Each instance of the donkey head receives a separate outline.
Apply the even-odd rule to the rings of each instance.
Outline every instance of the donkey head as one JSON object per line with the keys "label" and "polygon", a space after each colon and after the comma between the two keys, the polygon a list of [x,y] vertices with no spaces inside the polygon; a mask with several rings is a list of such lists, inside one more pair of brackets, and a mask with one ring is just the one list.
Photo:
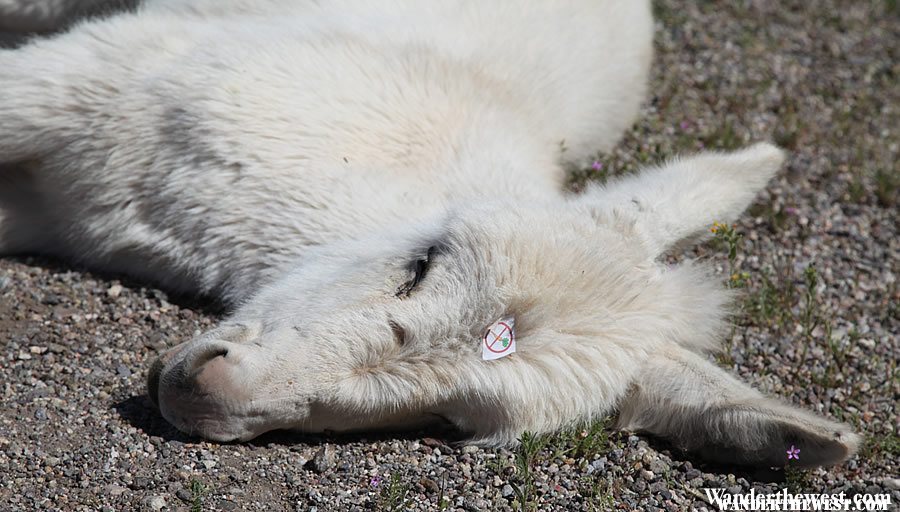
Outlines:
{"label": "donkey head", "polygon": [[[217,328],[164,354],[150,372],[149,387],[165,418],[184,431],[219,440],[247,440],[272,429],[293,429],[310,432],[412,427],[438,419],[448,420],[481,444],[511,444],[523,431],[548,432],[575,421],[589,421],[619,408],[619,426],[648,431],[724,461],[769,465],[784,464],[786,445],[800,447],[805,465],[835,463],[852,454],[858,438],[845,427],[763,396],[716,367],[701,354],[718,346],[730,296],[702,266],[688,263],[669,269],[657,257],[673,246],[705,233],[713,222],[736,219],[784,160],[780,150],[764,143],[732,154],[707,153],[644,171],[574,197],[529,204],[502,201],[459,207],[440,218],[368,238],[340,243],[312,250],[293,270],[260,291]],[[484,345],[497,340],[485,335],[499,319],[512,319],[501,358],[487,360]]]}

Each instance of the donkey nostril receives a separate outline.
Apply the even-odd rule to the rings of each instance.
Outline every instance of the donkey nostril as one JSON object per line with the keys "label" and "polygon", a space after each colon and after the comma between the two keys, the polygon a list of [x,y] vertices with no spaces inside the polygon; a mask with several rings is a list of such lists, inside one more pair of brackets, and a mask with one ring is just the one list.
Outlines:
{"label": "donkey nostril", "polygon": [[199,369],[207,363],[219,357],[226,357],[228,354],[228,349],[221,347],[210,347],[210,349],[198,355],[194,360],[189,373],[192,373]]}

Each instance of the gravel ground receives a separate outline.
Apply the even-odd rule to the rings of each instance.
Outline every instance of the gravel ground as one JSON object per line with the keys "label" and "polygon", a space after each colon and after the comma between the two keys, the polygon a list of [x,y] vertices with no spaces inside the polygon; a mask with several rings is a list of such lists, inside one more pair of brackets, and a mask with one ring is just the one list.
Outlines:
{"label": "gravel ground", "polygon": [[[454,444],[453,433],[435,432],[357,437],[308,437],[276,433],[246,444],[215,444],[183,436],[164,422],[144,394],[145,369],[159,351],[212,326],[218,318],[214,309],[136,283],[91,273],[62,262],[38,258],[0,259],[0,509],[97,510],[434,510],[441,502],[448,510],[604,510],[708,510],[702,487],[725,487],[731,492],[774,492],[784,487],[805,492],[891,493],[894,506],[900,501],[898,417],[898,251],[898,127],[900,123],[900,18],[896,1],[657,2],[657,54],[650,99],[641,119],[613,154],[597,156],[603,169],[573,170],[573,187],[676,154],[704,147],[730,148],[758,140],[774,140],[792,152],[788,165],[735,228],[744,238],[733,262],[712,242],[688,255],[714,260],[726,282],[733,272],[744,291],[728,350],[718,361],[761,389],[856,426],[868,439],[861,453],[840,467],[807,471],[753,471],[708,465],[657,440],[598,430],[560,435],[532,455],[521,450],[486,450]],[[812,263],[817,278],[807,286],[805,270]]]}

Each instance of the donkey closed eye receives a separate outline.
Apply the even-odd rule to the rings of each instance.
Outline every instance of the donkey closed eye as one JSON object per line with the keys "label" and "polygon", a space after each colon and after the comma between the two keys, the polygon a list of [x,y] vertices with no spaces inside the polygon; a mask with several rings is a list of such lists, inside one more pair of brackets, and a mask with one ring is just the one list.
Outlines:
{"label": "donkey closed eye", "polygon": [[413,272],[413,277],[398,288],[396,295],[399,298],[408,298],[411,293],[420,283],[425,277],[435,254],[437,251],[437,246],[430,246],[427,250],[425,256],[415,259],[411,264]]}

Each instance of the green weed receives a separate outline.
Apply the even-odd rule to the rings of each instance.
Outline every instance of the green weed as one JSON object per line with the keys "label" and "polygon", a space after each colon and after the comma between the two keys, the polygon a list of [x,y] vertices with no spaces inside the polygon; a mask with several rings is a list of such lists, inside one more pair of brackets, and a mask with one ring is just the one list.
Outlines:
{"label": "green weed", "polygon": [[793,315],[791,309],[795,301],[795,292],[789,281],[784,285],[785,281],[763,270],[757,277],[759,285],[757,292],[747,295],[742,307],[746,320],[753,324],[781,328],[793,321]]}
{"label": "green weed", "polygon": [[441,481],[439,494],[437,502],[439,511],[442,511],[448,509],[450,505],[450,499],[446,496],[445,496],[447,473],[448,472],[444,471],[441,476]]}
{"label": "green weed", "polygon": [[590,460],[596,456],[607,451],[609,447],[609,432],[608,427],[609,419],[606,418],[581,427],[575,427],[563,430],[554,436],[551,442],[554,446],[553,457],[561,459],[568,458]]}
{"label": "green weed", "polygon": [[811,488],[809,471],[793,466],[788,465],[784,468],[785,474],[785,484],[790,493],[795,494],[803,493],[805,489],[807,491]]}
{"label": "green weed", "polygon": [[[520,438],[520,444],[514,455],[512,466],[515,476],[509,483],[515,494],[513,505],[516,510],[526,511],[537,510],[538,506],[535,491],[533,467],[542,460],[552,460],[557,459],[564,461],[571,459],[591,460],[608,450],[612,444],[610,439],[609,418],[587,424],[571,427],[554,434],[538,435],[525,431]],[[592,486],[578,487],[589,494],[582,494],[591,504],[604,503],[606,494],[598,492],[600,488]],[[510,467],[509,463],[499,460],[488,464],[489,469],[500,476]],[[592,505],[592,510],[603,510]]]}
{"label": "green weed", "polygon": [[190,483],[191,501],[191,512],[201,512],[203,508],[203,498],[206,492],[205,487],[202,482],[197,479],[191,479]]}
{"label": "green weed", "polygon": [[898,202],[898,189],[900,189],[900,172],[896,171],[893,172],[882,169],[880,169],[874,173],[875,189],[875,195],[880,205],[886,208],[891,208],[897,206]]}
{"label": "green weed", "polygon": [[856,176],[847,184],[847,196],[852,203],[863,204],[866,202],[866,191],[862,181],[862,177]]}
{"label": "green weed", "polygon": [[[804,271],[804,284],[805,282],[803,307],[801,311],[800,319],[804,343],[800,359],[801,364],[805,360],[813,337],[812,335],[814,330],[823,323],[823,315],[817,298],[818,276],[816,268],[810,263]],[[830,331],[830,324],[826,330]]]}
{"label": "green weed", "polygon": [[748,273],[744,272],[737,272],[736,258],[743,238],[743,235],[736,231],[736,226],[715,222],[711,230],[714,235],[714,242],[727,250],[729,266],[728,272],[729,278],[727,284],[729,288],[740,288],[746,286],[750,277]]}
{"label": "green weed", "polygon": [[579,494],[584,500],[589,510],[593,512],[610,511],[615,509],[615,497],[613,493],[613,483],[611,477],[607,478],[584,476],[578,480],[578,490]]}
{"label": "green weed", "polygon": [[885,434],[868,435],[860,452],[861,458],[872,459],[881,459],[891,461],[900,459],[900,436],[895,432],[890,432]]}
{"label": "green weed", "polygon": [[515,454],[516,481],[510,482],[516,496],[516,503],[518,510],[526,511],[537,510],[537,504],[534,500],[534,477],[532,469],[538,455],[550,443],[550,436],[544,435],[536,435],[529,432],[524,432],[519,440],[520,444]]}
{"label": "green weed", "polygon": [[384,483],[379,494],[378,505],[379,510],[390,512],[396,512],[404,509],[408,501],[407,495],[409,492],[409,488],[408,484],[404,483],[399,475],[392,473],[386,483]]}

